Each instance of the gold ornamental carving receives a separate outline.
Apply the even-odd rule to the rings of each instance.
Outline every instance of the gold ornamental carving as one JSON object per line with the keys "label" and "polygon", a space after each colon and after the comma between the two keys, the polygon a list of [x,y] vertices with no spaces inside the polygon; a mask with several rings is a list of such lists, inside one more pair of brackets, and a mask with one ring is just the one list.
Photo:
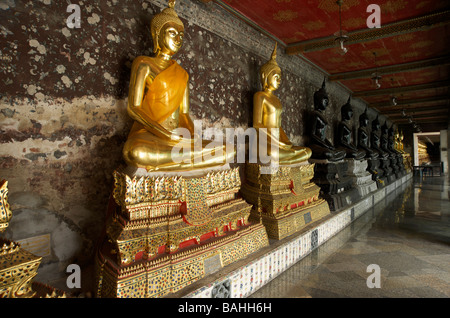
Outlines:
{"label": "gold ornamental carving", "polygon": [[[0,237],[0,298],[32,298],[36,293],[32,288],[32,283],[41,261],[41,257],[38,257],[22,249],[18,243]],[[8,182],[3,179],[0,183],[0,232],[2,232],[7,228],[12,215],[7,197],[8,193]]]}
{"label": "gold ornamental carving", "polygon": [[249,218],[252,206],[239,197],[241,183],[238,168],[207,172],[202,176],[156,176],[152,173],[138,177],[131,177],[121,171],[114,171],[115,182],[113,193],[114,206],[111,217],[106,226],[107,240],[97,258],[98,297],[160,297],[179,290],[207,274],[204,263],[211,255],[218,255],[221,261],[219,267],[228,265],[267,245],[268,241],[265,229],[260,223],[250,223]]}

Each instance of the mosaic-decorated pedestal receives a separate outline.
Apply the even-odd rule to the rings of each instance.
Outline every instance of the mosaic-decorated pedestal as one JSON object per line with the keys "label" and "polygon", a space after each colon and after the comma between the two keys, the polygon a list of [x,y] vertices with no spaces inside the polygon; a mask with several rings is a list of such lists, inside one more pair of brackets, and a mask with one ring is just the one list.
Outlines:
{"label": "mosaic-decorated pedestal", "polygon": [[[36,256],[20,247],[18,243],[12,241],[4,238],[0,238],[0,298],[31,298],[37,293],[32,289],[33,278],[35,277],[42,258]],[[0,180],[0,232],[2,232],[8,227],[12,214],[7,198],[8,190],[7,186],[8,182],[5,180]]]}
{"label": "mosaic-decorated pedestal", "polygon": [[126,172],[114,171],[115,185],[109,209],[109,215],[106,227],[105,239],[97,254],[96,263],[98,286],[97,297],[131,297],[136,298],[161,297],[179,290],[197,280],[268,245],[268,240],[264,227],[260,224],[254,224],[248,221],[251,206],[239,197],[240,182],[239,169],[227,169],[204,171],[196,173],[163,174],[153,173],[131,176]]}
{"label": "mosaic-decorated pedestal", "polygon": [[35,292],[32,287],[33,279],[36,275],[42,258],[34,255],[21,248],[19,244],[8,240],[0,239],[1,250],[0,251],[0,298],[29,298],[34,297]]}
{"label": "mosaic-decorated pedestal", "polygon": [[[262,222],[266,228],[269,238],[280,240],[300,230],[310,223],[319,220],[330,213],[329,207],[326,201],[319,197],[320,188],[315,184],[311,180],[314,174],[314,164],[310,164],[307,162],[296,165],[280,166],[274,168],[254,163],[247,163],[245,169],[246,180],[241,189],[241,192],[246,201],[252,204],[250,219],[256,222]],[[272,169],[270,174],[268,169]]]}
{"label": "mosaic-decorated pedestal", "polygon": [[351,159],[345,159],[348,167],[347,174],[352,180],[353,187],[357,189],[360,197],[363,197],[378,189],[376,182],[372,178],[372,174],[367,170],[368,166],[368,163],[366,159],[361,160]]}
{"label": "mosaic-decorated pedestal", "polygon": [[357,201],[360,197],[359,193],[353,186],[352,179],[347,175],[348,167],[348,163],[344,160],[333,162],[321,159],[310,159],[310,162],[315,164],[313,182],[319,186],[321,190],[320,194],[328,203],[331,211],[337,211]]}
{"label": "mosaic-decorated pedestal", "polygon": [[[224,270],[201,281],[191,290],[183,290],[173,296],[192,299],[197,298],[239,298],[252,297],[252,294],[281,274],[289,275],[293,273],[297,278],[312,267],[311,259],[306,258],[312,251],[316,251],[313,261],[317,262],[316,258],[326,260],[332,252],[342,245],[345,240],[329,240],[350,224],[353,230],[341,234],[347,236],[354,232],[352,223],[360,217],[372,218],[371,209],[375,204],[388,205],[399,191],[403,191],[411,179],[412,174],[408,174],[393,184],[377,190],[361,200],[350,205],[338,212],[334,213],[304,230],[297,233],[281,241],[273,242],[269,248],[260,251],[231,271]],[[278,290],[275,288],[270,290],[273,297],[277,297]],[[292,272],[294,264],[302,265]],[[324,248],[317,249],[320,245]],[[300,260],[304,264],[298,264]]]}

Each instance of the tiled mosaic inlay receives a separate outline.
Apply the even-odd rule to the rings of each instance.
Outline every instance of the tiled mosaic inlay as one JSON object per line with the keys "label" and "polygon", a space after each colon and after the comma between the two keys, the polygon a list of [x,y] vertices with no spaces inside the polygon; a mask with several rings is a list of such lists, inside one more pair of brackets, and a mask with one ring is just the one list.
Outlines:
{"label": "tiled mosaic inlay", "polygon": [[320,230],[316,229],[311,232],[311,250],[316,249],[314,248],[318,247],[318,231]]}

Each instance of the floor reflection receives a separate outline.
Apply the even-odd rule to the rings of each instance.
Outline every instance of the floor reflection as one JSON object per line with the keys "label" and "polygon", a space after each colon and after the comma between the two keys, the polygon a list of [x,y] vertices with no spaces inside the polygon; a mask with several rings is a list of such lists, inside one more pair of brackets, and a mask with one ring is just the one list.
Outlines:
{"label": "floor reflection", "polygon": [[[420,180],[414,179],[393,192],[347,227],[282,274],[250,296],[256,298],[339,297],[450,297],[450,189],[448,180],[444,177],[428,177]],[[381,288],[367,288],[367,281],[369,274],[366,268],[371,264],[378,264],[381,269]]]}

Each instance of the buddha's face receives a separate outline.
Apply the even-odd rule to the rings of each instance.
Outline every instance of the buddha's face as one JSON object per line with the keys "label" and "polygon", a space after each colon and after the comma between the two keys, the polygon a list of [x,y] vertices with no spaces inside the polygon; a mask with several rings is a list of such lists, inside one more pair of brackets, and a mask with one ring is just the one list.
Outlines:
{"label": "buddha's face", "polygon": [[367,117],[362,117],[360,120],[360,126],[362,127],[366,127],[368,125],[369,121]]}
{"label": "buddha's face", "polygon": [[342,117],[342,120],[350,120],[352,118],[353,114],[353,112],[351,108],[350,107],[346,107],[344,106],[341,113]]}
{"label": "buddha's face", "polygon": [[160,48],[162,53],[167,54],[171,56],[178,52],[182,45],[184,34],[184,27],[180,25],[173,23],[167,23],[161,30],[160,34],[158,38]]}
{"label": "buddha's face", "polygon": [[327,96],[324,96],[321,100],[321,105],[323,110],[324,110],[328,107],[329,103],[329,100]]}
{"label": "buddha's face", "polygon": [[273,72],[270,72],[267,78],[266,83],[267,87],[271,90],[275,90],[279,88],[281,84],[281,73],[276,71],[271,71]]}
{"label": "buddha's face", "polygon": [[373,123],[372,121],[372,128],[373,130],[378,131],[380,129],[380,125],[378,121],[374,121]]}
{"label": "buddha's face", "polygon": [[314,96],[314,106],[316,110],[325,111],[329,104],[329,100],[327,94],[323,92],[319,91],[317,91]]}

